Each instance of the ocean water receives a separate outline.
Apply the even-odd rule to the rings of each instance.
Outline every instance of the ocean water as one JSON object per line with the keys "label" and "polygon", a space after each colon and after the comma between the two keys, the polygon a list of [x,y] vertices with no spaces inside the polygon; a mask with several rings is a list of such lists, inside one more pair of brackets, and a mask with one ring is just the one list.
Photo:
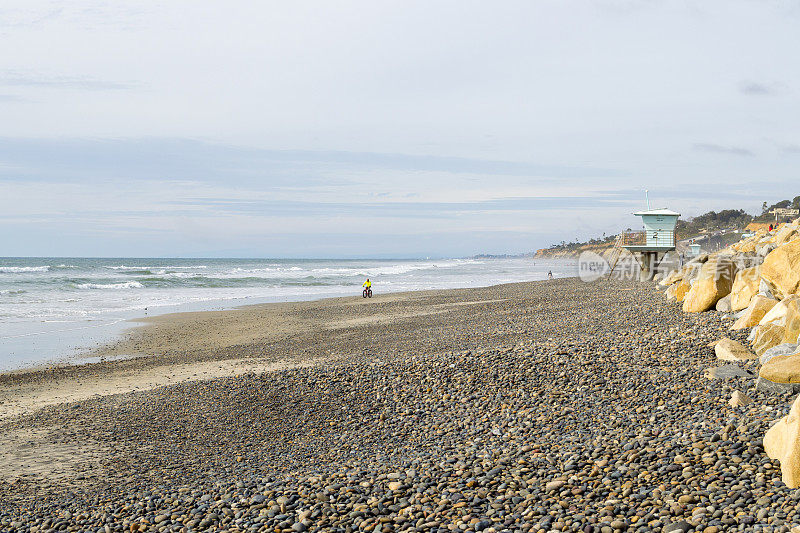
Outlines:
{"label": "ocean water", "polygon": [[196,259],[0,258],[0,371],[53,362],[80,362],[82,353],[102,343],[107,342],[131,325],[127,320],[169,312],[220,309],[261,302],[294,301],[360,294],[362,281],[369,276],[375,293],[485,286],[501,283],[545,279],[549,270],[557,277],[575,276],[575,262],[559,260],[536,260],[529,258],[491,258],[424,260],[293,260],[271,259]]}

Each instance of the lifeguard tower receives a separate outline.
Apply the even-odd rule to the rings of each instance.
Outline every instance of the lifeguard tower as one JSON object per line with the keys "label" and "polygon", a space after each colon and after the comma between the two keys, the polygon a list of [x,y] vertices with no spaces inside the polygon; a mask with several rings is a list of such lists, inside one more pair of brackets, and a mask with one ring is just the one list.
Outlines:
{"label": "lifeguard tower", "polygon": [[696,257],[700,255],[701,253],[701,245],[697,243],[692,243],[688,245],[689,250],[689,254],[687,254],[691,257]]}
{"label": "lifeguard tower", "polygon": [[655,274],[657,268],[667,252],[675,250],[676,246],[675,235],[675,227],[680,213],[664,208],[654,210],[640,211],[632,214],[641,217],[644,227],[644,231],[628,232],[624,233],[622,246],[630,252],[638,256],[640,268],[640,280],[645,281],[651,280]]}

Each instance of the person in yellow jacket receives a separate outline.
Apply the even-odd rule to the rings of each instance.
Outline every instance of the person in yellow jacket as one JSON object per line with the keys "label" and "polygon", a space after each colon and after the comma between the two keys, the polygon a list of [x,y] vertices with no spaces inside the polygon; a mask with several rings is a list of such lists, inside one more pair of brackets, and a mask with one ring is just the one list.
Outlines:
{"label": "person in yellow jacket", "polygon": [[362,285],[362,287],[364,287],[367,289],[371,289],[371,282],[369,278],[367,278],[365,282]]}

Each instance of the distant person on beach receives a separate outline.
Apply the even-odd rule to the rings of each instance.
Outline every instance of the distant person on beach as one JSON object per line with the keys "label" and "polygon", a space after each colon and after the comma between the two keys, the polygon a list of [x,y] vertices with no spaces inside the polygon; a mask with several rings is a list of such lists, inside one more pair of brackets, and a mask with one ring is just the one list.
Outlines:
{"label": "distant person on beach", "polygon": [[371,289],[371,282],[369,278],[367,278],[365,282],[362,285],[362,287],[366,288],[367,290]]}
{"label": "distant person on beach", "polygon": [[773,230],[773,226],[771,223],[769,226],[769,230],[767,231],[771,232]]}
{"label": "distant person on beach", "polygon": [[548,279],[553,279],[553,275],[552,271],[549,271],[548,274]]}

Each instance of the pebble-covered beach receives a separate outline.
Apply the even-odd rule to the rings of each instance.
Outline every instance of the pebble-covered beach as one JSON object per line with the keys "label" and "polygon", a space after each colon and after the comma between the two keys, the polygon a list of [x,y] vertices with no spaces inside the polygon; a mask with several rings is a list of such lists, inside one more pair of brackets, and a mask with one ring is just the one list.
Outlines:
{"label": "pebble-covered beach", "polygon": [[[754,391],[756,362],[737,364],[753,377],[709,377],[708,368],[720,366],[709,343],[725,335],[742,341],[746,333],[727,331],[733,321],[718,312],[684,314],[676,302],[667,302],[653,284],[616,281],[587,283],[569,279],[436,293],[416,305],[440,306],[436,312],[383,321],[360,320],[342,328],[314,329],[314,306],[306,309],[306,332],[278,342],[225,350],[224,358],[242,354],[270,359],[288,353],[317,362],[312,366],[196,381],[53,406],[0,422],[0,434],[16,436],[17,455],[24,454],[28,440],[64,463],[46,475],[4,471],[0,484],[0,531],[275,531],[363,531],[610,532],[627,531],[789,531],[799,523],[800,492],[781,484],[779,463],[766,457],[761,440],[770,423],[788,413],[791,395]],[[403,309],[403,299],[358,301],[359,316]],[[736,389],[755,400],[742,408],[728,402]]]}

